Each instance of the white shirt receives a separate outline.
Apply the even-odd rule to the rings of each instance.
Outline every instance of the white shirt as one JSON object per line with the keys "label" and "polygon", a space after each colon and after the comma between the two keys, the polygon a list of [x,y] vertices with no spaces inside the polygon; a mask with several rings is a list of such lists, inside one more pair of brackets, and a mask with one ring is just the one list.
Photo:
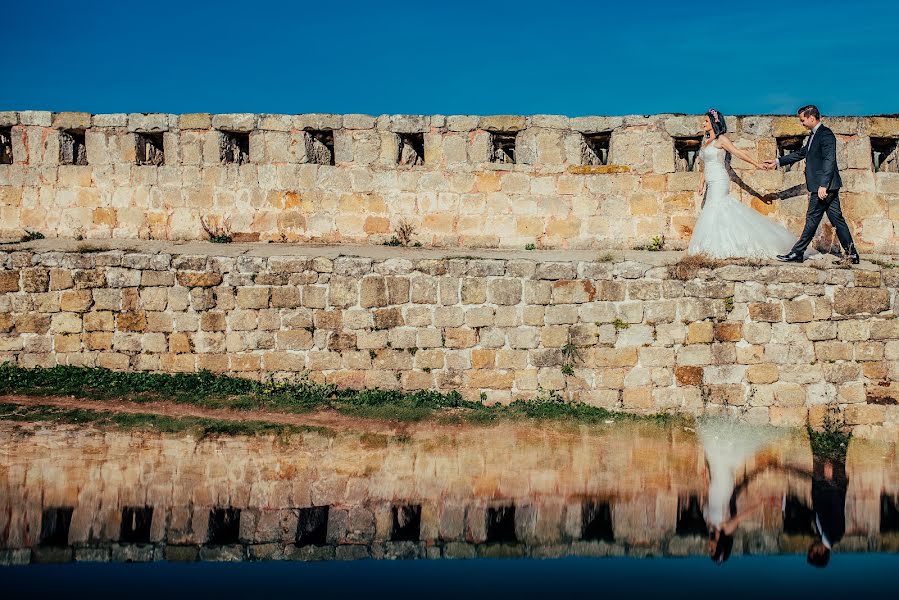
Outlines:
{"label": "white shirt", "polygon": [[831,543],[827,537],[823,532],[818,514],[815,514],[816,525],[818,532],[822,539],[822,542],[828,550],[832,549]]}

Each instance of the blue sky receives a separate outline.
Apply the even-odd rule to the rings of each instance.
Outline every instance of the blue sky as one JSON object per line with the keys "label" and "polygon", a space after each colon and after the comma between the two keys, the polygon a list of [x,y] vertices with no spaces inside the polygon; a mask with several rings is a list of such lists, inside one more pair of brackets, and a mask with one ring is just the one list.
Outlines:
{"label": "blue sky", "polygon": [[713,105],[726,114],[790,113],[803,103],[816,102],[826,115],[899,113],[899,5],[896,0],[826,0],[793,2],[724,0],[701,2],[644,0],[611,2],[451,1],[314,2],[150,0],[145,2],[9,0],[2,9],[5,58],[0,74],[0,110],[78,110],[92,112],[200,112],[488,114],[632,114],[668,112],[702,113]]}

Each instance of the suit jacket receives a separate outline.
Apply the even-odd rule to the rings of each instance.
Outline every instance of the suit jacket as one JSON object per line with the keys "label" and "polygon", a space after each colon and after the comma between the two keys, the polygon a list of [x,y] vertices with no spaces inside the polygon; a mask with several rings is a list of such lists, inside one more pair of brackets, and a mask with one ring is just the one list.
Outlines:
{"label": "suit jacket", "polygon": [[800,149],[778,159],[779,165],[789,165],[805,159],[805,176],[807,189],[811,192],[817,191],[819,187],[824,187],[829,191],[841,189],[842,183],[836,159],[836,137],[829,128],[822,124],[814,135],[810,136],[811,146],[809,148],[809,141]]}
{"label": "suit jacket", "polygon": [[821,529],[819,533],[827,537],[830,544],[835,544],[843,538],[846,526],[845,513],[845,506],[848,484],[848,480],[845,470],[845,463],[841,460],[833,460],[833,480],[826,480],[823,475],[823,461],[815,460],[812,487],[812,496],[813,510],[819,520]]}

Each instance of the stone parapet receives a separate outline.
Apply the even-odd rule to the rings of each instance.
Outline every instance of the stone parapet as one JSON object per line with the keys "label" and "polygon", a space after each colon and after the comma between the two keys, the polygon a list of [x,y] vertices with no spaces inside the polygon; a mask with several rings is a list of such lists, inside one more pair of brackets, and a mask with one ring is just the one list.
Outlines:
{"label": "stone parapet", "polygon": [[[434,247],[502,248],[630,248],[663,237],[670,248],[683,248],[690,236],[700,204],[698,171],[692,169],[691,149],[700,132],[700,116],[667,114],[623,117],[382,115],[118,114],[23,112],[0,112],[0,139],[12,164],[0,164],[0,237],[19,237],[28,229],[53,237],[183,240],[207,239],[207,230],[228,232],[243,240],[378,244],[390,240],[404,223],[411,225],[415,242]],[[862,252],[896,252],[899,188],[895,143],[899,136],[899,117],[835,117],[824,119],[837,135],[837,158],[843,174],[843,209]],[[757,171],[735,158],[733,194],[799,234],[806,210],[802,170]],[[762,161],[794,147],[804,133],[795,117],[744,116],[727,118],[734,143]],[[832,243],[832,231],[825,225],[820,242]],[[780,198],[770,205],[759,199],[772,193]]]}

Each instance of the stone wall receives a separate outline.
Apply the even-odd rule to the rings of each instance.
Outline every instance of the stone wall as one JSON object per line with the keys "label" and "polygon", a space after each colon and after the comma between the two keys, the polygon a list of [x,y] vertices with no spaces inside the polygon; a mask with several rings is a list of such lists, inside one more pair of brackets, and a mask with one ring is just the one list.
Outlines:
{"label": "stone wall", "polygon": [[790,425],[821,422],[828,413],[865,432],[895,437],[899,429],[899,322],[895,318],[899,271],[866,263],[862,268],[846,269],[826,258],[802,266],[735,264],[706,268],[681,262],[680,253],[627,251],[598,255],[588,251],[496,253],[483,257],[447,257],[436,250],[368,248],[347,256],[341,248],[295,249],[262,245],[148,244],[105,250],[100,244],[47,241],[8,247],[0,253],[0,357],[26,367],[72,364],[141,371],[189,372],[201,369],[250,377],[289,376],[308,370],[313,378],[352,388],[459,390],[465,398],[503,403],[551,393],[595,406],[640,413],[681,411],[692,414],[730,410],[750,421]]}
{"label": "stone wall", "polygon": [[[0,157],[0,194],[0,236],[20,237],[27,228],[51,237],[128,238],[171,240],[207,239],[201,218],[211,231],[228,231],[245,240],[340,243],[384,243],[405,220],[414,227],[413,240],[426,246],[458,247],[631,248],[663,235],[669,248],[684,247],[697,216],[699,172],[684,171],[688,161],[679,157],[675,147],[700,131],[700,117],[677,115],[573,118],[541,115],[527,117],[201,114],[91,114],[24,111],[0,113]],[[844,177],[843,208],[861,251],[893,252],[899,250],[894,226],[899,220],[899,175],[894,141],[899,137],[899,117],[840,117],[824,119],[838,136],[838,161]],[[790,171],[757,171],[735,158],[735,195],[799,233],[806,209],[801,168]],[[761,159],[775,158],[779,144],[795,145],[805,133],[795,117],[744,116],[727,118],[735,144]],[[770,207],[757,198],[769,192],[783,196]],[[825,225],[820,238],[829,243],[833,234]]]}

